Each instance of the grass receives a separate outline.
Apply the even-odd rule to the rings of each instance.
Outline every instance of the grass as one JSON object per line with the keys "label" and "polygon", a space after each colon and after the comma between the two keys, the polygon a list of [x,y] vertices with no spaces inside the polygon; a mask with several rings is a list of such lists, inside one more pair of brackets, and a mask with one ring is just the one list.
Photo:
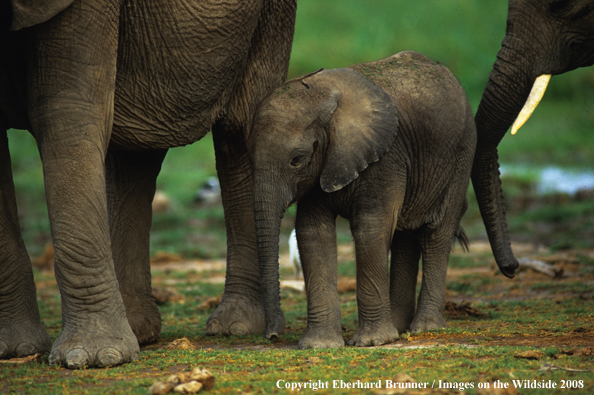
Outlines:
{"label": "grass", "polygon": [[[38,363],[14,365],[0,364],[0,392],[17,392],[25,394],[145,394],[153,382],[166,379],[170,375],[199,365],[214,372],[217,381],[212,393],[286,393],[284,385],[301,384],[329,386],[315,391],[321,393],[342,393],[351,391],[331,387],[347,383],[381,383],[382,388],[356,391],[373,394],[388,393],[387,382],[395,380],[403,372],[417,381],[434,385],[434,391],[418,393],[438,393],[435,389],[455,383],[469,383],[464,393],[479,394],[478,385],[492,385],[497,380],[513,387],[513,380],[550,381],[560,385],[564,379],[581,383],[585,392],[594,388],[593,356],[575,351],[594,346],[594,311],[592,303],[581,302],[583,295],[592,295],[592,287],[580,286],[580,281],[593,282],[592,274],[586,278],[568,277],[554,281],[545,281],[541,275],[527,273],[512,281],[500,275],[485,281],[485,271],[454,275],[448,287],[448,299],[479,299],[472,304],[482,315],[448,319],[448,328],[416,335],[406,335],[389,347],[298,350],[296,345],[306,325],[305,294],[284,288],[282,292],[282,306],[288,323],[286,332],[278,342],[272,343],[259,336],[217,338],[205,335],[205,322],[214,309],[199,309],[201,302],[221,294],[222,283],[204,282],[224,273],[191,271],[180,277],[160,268],[153,270],[153,285],[166,288],[176,295],[160,307],[164,331],[158,343],[143,347],[138,361],[122,366],[105,369],[86,369],[75,371],[47,366],[47,355]],[[60,332],[60,309],[58,289],[52,273],[35,271],[42,307],[41,316],[53,340]],[[350,291],[340,295],[344,336],[348,340],[357,327],[355,293]],[[187,336],[197,349],[188,351],[166,349],[168,342]],[[488,264],[479,253],[470,255],[479,262],[471,267],[488,271]],[[531,350],[543,353],[537,360],[519,358],[519,353]],[[564,393],[562,389],[546,389],[529,393],[553,394]],[[458,262],[469,255],[455,253],[452,260]],[[456,289],[455,282],[472,284],[464,289]],[[463,270],[469,266],[455,264],[454,268]]]}

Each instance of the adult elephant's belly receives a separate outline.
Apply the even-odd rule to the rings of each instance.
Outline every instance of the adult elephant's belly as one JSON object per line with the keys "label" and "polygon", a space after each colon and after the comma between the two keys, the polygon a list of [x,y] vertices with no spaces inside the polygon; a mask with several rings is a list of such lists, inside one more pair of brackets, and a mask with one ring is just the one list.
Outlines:
{"label": "adult elephant's belly", "polygon": [[123,104],[116,101],[113,127],[110,142],[110,149],[140,150],[170,148],[190,144],[202,138],[210,129],[213,116],[215,112],[213,104],[202,109],[197,109],[192,113],[181,114],[170,105],[159,106],[159,102],[150,102],[144,101],[139,105]]}
{"label": "adult elephant's belly", "polygon": [[230,1],[223,3],[216,1],[195,2],[184,0],[173,0],[166,2],[160,2],[147,6],[142,2],[130,2],[123,12],[124,22],[120,24],[119,48],[118,53],[113,128],[110,143],[110,148],[131,149],[152,149],[169,148],[189,144],[198,140],[209,131],[214,121],[228,114],[229,104],[243,77],[243,72],[249,55],[252,36],[257,24],[260,8],[259,2],[252,2],[250,8],[240,1]]}

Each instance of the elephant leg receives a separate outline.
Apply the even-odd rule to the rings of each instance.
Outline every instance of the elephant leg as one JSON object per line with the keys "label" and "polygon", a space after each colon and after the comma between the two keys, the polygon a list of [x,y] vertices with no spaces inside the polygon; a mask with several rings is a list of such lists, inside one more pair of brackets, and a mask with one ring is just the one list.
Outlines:
{"label": "elephant leg", "polygon": [[[259,266],[256,245],[255,226],[253,202],[253,173],[242,130],[218,123],[213,128],[213,137],[218,175],[221,186],[221,193],[224,210],[227,235],[227,264],[224,294],[218,307],[208,320],[206,332],[210,335],[236,335],[263,334],[265,330],[264,306],[260,286]],[[283,314],[279,326],[279,332],[283,333],[285,324]]]}
{"label": "elephant leg", "polygon": [[319,348],[336,348],[344,346],[344,340],[342,336],[341,315],[337,286],[337,268],[336,217],[328,211],[318,207],[315,202],[303,199],[298,205],[298,212],[296,223],[300,253],[306,290],[308,315],[307,327],[299,343],[300,349]]}
{"label": "elephant leg", "polygon": [[[442,226],[436,229],[425,229],[420,237],[421,241],[422,261],[422,280],[421,289],[419,294],[417,311],[414,319],[410,327],[410,332],[415,333],[436,329],[445,328],[447,324],[444,316],[446,285],[447,265],[453,237],[453,230],[446,226]],[[445,223],[449,222],[445,219]]]}
{"label": "elephant leg", "polygon": [[[253,198],[253,177],[251,163],[245,143],[246,129],[252,122],[256,106],[266,94],[284,82],[287,76],[296,11],[296,1],[285,1],[281,6],[275,2],[265,2],[256,29],[252,35],[247,62],[243,71],[243,79],[237,87],[229,103],[226,121],[218,121],[212,128],[218,174],[221,187],[227,233],[227,269],[224,295],[216,311],[212,314],[207,323],[207,335],[226,335],[265,334],[265,319],[256,244]],[[283,333],[285,324],[284,317],[281,311],[279,319],[278,332]]]}
{"label": "elephant leg", "polygon": [[128,322],[112,259],[107,211],[103,156],[93,143],[84,141],[73,144],[51,144],[45,143],[41,146],[45,183],[55,256],[55,272],[62,299],[62,333],[53,345],[49,360],[51,364],[62,364],[72,368],[116,365],[137,358],[139,353],[138,342]]}
{"label": "elephant leg", "polygon": [[76,368],[118,365],[138,358],[139,350],[138,342],[128,322],[115,271],[111,251],[106,192],[105,160],[113,118],[117,47],[118,7],[113,4],[75,0],[74,4],[49,21],[34,28],[31,45],[30,70],[27,93],[31,128],[38,144],[43,166],[45,188],[55,256],[55,272],[62,299],[62,332],[53,345],[48,361],[53,365],[61,364],[71,368]]}
{"label": "elephant leg", "polygon": [[409,329],[410,325],[414,319],[416,306],[416,290],[421,250],[417,239],[414,235],[404,232],[395,232],[392,243],[391,250],[390,289],[390,298],[392,317],[393,322],[399,332],[403,332]]}
{"label": "elephant leg", "polygon": [[107,153],[106,164],[107,198],[111,239],[111,247],[119,286],[126,310],[128,321],[140,344],[148,343],[157,340],[161,330],[161,317],[155,300],[152,293],[149,250],[150,244],[149,236],[152,216],[152,202],[156,188],[156,179],[167,150],[137,152],[117,151]]}
{"label": "elephant leg", "polygon": [[14,357],[20,357],[37,353],[49,353],[51,346],[51,341],[41,321],[37,303],[36,292],[31,264],[21,235],[18,217],[8,144],[6,131],[0,131],[0,138],[0,359],[6,359]]}
{"label": "elephant leg", "polygon": [[360,217],[350,222],[354,239],[356,252],[357,298],[359,322],[358,330],[347,344],[357,346],[374,346],[393,342],[399,338],[399,333],[392,320],[389,290],[388,252],[392,236],[392,232],[377,224],[386,224],[386,216],[382,213]]}

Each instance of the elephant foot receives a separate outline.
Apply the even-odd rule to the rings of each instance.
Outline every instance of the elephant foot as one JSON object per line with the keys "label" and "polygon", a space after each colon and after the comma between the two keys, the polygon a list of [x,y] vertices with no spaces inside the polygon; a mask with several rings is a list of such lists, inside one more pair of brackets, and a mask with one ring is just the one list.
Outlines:
{"label": "elephant foot", "polygon": [[299,343],[299,348],[302,350],[309,349],[332,348],[339,348],[344,347],[345,343],[340,330],[337,332],[327,328],[321,328],[313,329],[307,328]]}
{"label": "elephant foot", "polygon": [[442,313],[437,313],[435,314],[418,314],[413,321],[409,329],[411,333],[418,333],[431,330],[446,328],[447,326],[446,321]]}
{"label": "elephant foot", "polygon": [[95,320],[86,322],[70,329],[64,328],[62,333],[53,346],[49,358],[50,365],[61,365],[71,369],[115,366],[137,360],[140,352],[138,342],[125,317],[118,319],[111,319],[100,321]]}
{"label": "elephant foot", "polygon": [[377,346],[393,342],[399,339],[399,333],[398,331],[391,321],[390,321],[379,324],[360,326],[353,337],[348,343],[349,346],[361,347],[370,346]]}
{"label": "elephant foot", "polygon": [[122,294],[123,299],[129,324],[139,344],[148,344],[156,341],[160,335],[161,331],[161,316],[155,300],[151,293],[149,296],[139,297],[138,295],[133,296]]}
{"label": "elephant foot", "polygon": [[[206,331],[207,335],[229,335],[242,336],[254,334],[265,334],[265,321],[264,308],[262,302],[255,302],[250,299],[237,296],[228,297],[224,296],[218,307],[212,315],[208,318]],[[285,325],[284,313],[281,313],[280,321],[278,329],[279,334],[284,333]]]}
{"label": "elephant foot", "polygon": [[412,311],[400,312],[392,310],[392,320],[394,325],[399,333],[403,333],[409,329],[412,322],[414,318],[414,308]]}
{"label": "elephant foot", "polygon": [[24,322],[22,323],[16,323],[0,328],[0,359],[8,359],[18,357],[22,357],[39,353],[44,354],[50,353],[51,345],[51,341],[50,337],[43,326],[40,322],[30,323],[32,322]]}

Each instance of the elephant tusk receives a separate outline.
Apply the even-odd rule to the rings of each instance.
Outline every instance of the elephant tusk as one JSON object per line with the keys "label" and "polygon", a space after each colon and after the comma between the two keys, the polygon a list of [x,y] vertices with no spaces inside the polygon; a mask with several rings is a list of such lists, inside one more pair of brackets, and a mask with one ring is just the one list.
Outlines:
{"label": "elephant tusk", "polygon": [[538,105],[544,94],[551,77],[550,73],[538,77],[535,81],[528,98],[521,111],[514,123],[512,127],[511,134],[515,135],[516,133],[530,117]]}

